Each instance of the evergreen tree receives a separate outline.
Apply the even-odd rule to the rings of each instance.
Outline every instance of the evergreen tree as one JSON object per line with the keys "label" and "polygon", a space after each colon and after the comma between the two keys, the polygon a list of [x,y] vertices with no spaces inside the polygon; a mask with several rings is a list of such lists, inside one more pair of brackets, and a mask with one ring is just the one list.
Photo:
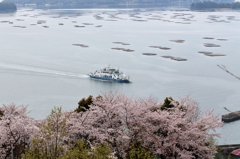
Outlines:
{"label": "evergreen tree", "polygon": [[78,102],[78,108],[74,111],[79,113],[80,112],[84,112],[90,108],[89,106],[92,104],[93,100],[93,96],[90,95],[87,99],[83,98]]}

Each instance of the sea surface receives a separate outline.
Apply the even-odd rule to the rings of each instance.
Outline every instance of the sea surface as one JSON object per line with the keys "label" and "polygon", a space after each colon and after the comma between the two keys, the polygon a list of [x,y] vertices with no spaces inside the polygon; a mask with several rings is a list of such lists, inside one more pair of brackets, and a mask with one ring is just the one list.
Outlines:
{"label": "sea surface", "polygon": [[[228,113],[224,108],[225,107],[232,111],[237,111],[240,107],[240,81],[222,70],[216,65],[223,65],[235,75],[240,76],[240,35],[240,12],[234,11],[220,12],[194,12],[186,10],[181,10],[134,9],[33,9],[23,8],[12,14],[0,14],[0,104],[8,104],[27,105],[31,111],[30,116],[39,119],[45,118],[54,106],[62,106],[63,110],[73,110],[77,108],[79,100],[90,95],[96,96],[107,91],[117,91],[132,98],[146,98],[151,97],[157,99],[161,102],[167,97],[172,97],[177,100],[188,95],[199,104],[202,111],[214,109],[214,114],[221,115]],[[121,83],[101,81],[90,79],[87,74],[109,65],[118,68],[131,78],[132,83]],[[224,125],[218,132],[222,134],[222,138],[217,139],[218,144],[239,144],[240,122],[232,122]],[[205,51],[227,55],[212,57],[197,52]],[[187,61],[176,61],[162,56],[182,57]],[[204,47],[205,43],[220,45],[220,47]],[[122,48],[134,50],[133,52],[127,52],[111,48]],[[171,48],[166,50],[148,46],[158,46]],[[184,43],[177,43],[169,40],[184,40]],[[147,56],[142,53],[155,53],[155,56]],[[117,44],[112,42],[121,42],[130,44],[126,45]],[[89,47],[76,46],[72,44],[83,44]]]}

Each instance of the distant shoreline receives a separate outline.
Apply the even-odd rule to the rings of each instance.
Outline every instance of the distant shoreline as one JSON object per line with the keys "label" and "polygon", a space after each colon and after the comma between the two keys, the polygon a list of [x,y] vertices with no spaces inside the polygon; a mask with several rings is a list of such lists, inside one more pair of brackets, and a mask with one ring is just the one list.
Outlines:
{"label": "distant shoreline", "polygon": [[205,2],[201,2],[193,3],[191,4],[190,9],[193,11],[208,11],[225,10],[240,10],[240,2],[228,3],[219,3],[208,1],[203,1]]}
{"label": "distant shoreline", "polygon": [[10,13],[18,11],[17,10],[17,8],[15,4],[10,2],[0,2],[0,13]]}
{"label": "distant shoreline", "polygon": [[138,3],[124,4],[77,4],[73,5],[69,4],[68,5],[64,4],[52,5],[54,4],[25,4],[17,3],[16,5],[20,7],[28,7],[40,9],[64,9],[76,9],[93,8],[127,8],[132,9],[137,8],[141,9],[148,8],[174,8],[178,9],[177,8],[189,10],[191,4],[190,3],[186,3],[181,5],[178,4],[178,5],[160,3],[152,4],[142,4]]}

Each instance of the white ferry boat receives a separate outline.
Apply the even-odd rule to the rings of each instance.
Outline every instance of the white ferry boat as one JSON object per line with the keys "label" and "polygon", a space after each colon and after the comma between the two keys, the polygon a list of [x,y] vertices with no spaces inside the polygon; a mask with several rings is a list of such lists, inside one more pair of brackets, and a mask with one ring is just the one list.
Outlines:
{"label": "white ferry boat", "polygon": [[103,69],[97,70],[93,73],[90,72],[88,75],[92,78],[103,80],[114,81],[128,83],[130,82],[130,77],[125,75],[124,73],[119,71],[120,70],[113,67],[109,66],[105,67]]}

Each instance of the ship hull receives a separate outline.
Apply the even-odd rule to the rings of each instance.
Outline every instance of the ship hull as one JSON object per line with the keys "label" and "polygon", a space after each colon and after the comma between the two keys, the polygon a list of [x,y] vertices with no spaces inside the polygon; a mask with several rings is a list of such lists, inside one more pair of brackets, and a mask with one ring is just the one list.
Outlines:
{"label": "ship hull", "polygon": [[101,77],[89,75],[91,79],[92,78],[102,80],[112,81],[124,83],[129,83],[130,81],[126,79],[124,80],[120,79],[116,79]]}

